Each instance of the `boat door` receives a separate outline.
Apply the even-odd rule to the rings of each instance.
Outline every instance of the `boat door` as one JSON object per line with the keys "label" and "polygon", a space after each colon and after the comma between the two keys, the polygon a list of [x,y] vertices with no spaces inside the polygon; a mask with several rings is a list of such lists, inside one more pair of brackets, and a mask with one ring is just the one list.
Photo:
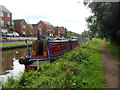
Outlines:
{"label": "boat door", "polygon": [[36,41],[33,45],[33,53],[31,53],[35,56],[47,56],[47,46],[46,42],[40,40]]}

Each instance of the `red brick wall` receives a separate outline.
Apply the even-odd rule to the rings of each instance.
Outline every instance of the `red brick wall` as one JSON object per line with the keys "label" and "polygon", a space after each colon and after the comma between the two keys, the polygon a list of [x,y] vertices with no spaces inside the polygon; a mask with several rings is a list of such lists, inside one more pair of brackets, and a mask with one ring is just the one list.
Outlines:
{"label": "red brick wall", "polygon": [[57,31],[56,30],[55,35],[62,36],[64,36],[65,31],[64,27],[55,27],[55,28]]}
{"label": "red brick wall", "polygon": [[22,25],[27,25],[26,21],[24,20],[19,24],[21,25],[15,25],[15,30],[20,34],[18,35],[22,35],[22,32],[25,31],[25,28],[22,27]]}
{"label": "red brick wall", "polygon": [[12,22],[12,14],[10,14],[10,17],[7,17],[7,13],[5,11],[4,13],[4,17],[2,17],[2,20],[4,20],[4,24],[8,24],[8,21]]}
{"label": "red brick wall", "polygon": [[21,29],[20,31],[21,26],[19,25],[15,25],[15,29],[17,33],[18,31],[19,35],[21,35]]}
{"label": "red brick wall", "polygon": [[38,29],[37,28],[33,28],[32,30],[32,34],[36,36],[37,36]]}
{"label": "red brick wall", "polygon": [[63,26],[60,30],[60,35],[63,36],[65,31],[64,27]]}
{"label": "red brick wall", "polygon": [[41,32],[42,30],[42,35],[46,35],[46,25],[41,21],[37,23],[41,25],[41,30],[42,28]]}
{"label": "red brick wall", "polygon": [[[4,17],[2,17],[2,20],[4,20],[4,26],[5,24],[8,25],[8,21],[10,21],[12,24],[12,14],[11,12],[10,17],[7,17],[7,13],[5,11],[4,13]],[[8,33],[10,31],[8,27],[4,27],[4,29],[8,29]]]}
{"label": "red brick wall", "polygon": [[42,35],[46,35],[47,33],[46,34],[47,30],[49,30],[55,32],[54,29],[54,27],[50,25],[46,25],[44,22],[40,21],[40,22],[37,23],[40,24],[41,24],[42,28],[41,26],[42,30]]}

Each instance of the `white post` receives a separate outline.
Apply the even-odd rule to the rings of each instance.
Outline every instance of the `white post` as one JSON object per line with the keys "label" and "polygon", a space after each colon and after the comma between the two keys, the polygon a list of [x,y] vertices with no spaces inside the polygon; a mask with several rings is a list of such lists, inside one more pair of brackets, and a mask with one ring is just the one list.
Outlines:
{"label": "white post", "polygon": [[39,70],[39,59],[37,59],[37,70]]}

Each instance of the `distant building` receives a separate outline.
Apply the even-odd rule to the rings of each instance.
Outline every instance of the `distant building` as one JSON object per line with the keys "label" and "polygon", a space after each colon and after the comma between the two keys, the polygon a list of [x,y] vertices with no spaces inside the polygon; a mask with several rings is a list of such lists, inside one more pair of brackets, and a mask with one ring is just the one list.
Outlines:
{"label": "distant building", "polygon": [[55,32],[53,25],[50,23],[45,21],[41,21],[37,23],[40,25],[41,25],[41,30],[42,28],[41,32],[42,31],[41,35],[53,36]]}
{"label": "distant building", "polygon": [[54,27],[55,33],[55,35],[60,36],[64,36],[65,34],[65,28],[63,27],[56,26]]}
{"label": "distant building", "polygon": [[22,35],[26,35],[26,33],[25,29],[27,24],[25,20],[23,19],[16,19],[18,20],[13,20],[14,24],[14,25],[16,32],[18,32],[20,36]]}
{"label": "distant building", "polygon": [[5,7],[4,6],[0,5],[0,24],[1,28],[2,28],[0,32],[4,32],[2,33],[6,32],[9,32],[11,30],[9,28],[11,24],[12,26],[12,13]]}
{"label": "distant building", "polygon": [[35,37],[36,36],[38,35],[38,30],[41,36],[42,34],[42,26],[39,24],[31,24],[32,28],[33,26],[32,33]]}

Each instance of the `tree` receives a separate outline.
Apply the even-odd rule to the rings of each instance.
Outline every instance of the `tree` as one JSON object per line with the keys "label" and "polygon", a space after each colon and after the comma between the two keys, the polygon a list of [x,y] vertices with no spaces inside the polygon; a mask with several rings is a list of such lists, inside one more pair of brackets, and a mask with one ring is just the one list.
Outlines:
{"label": "tree", "polygon": [[119,35],[120,29],[120,16],[119,18],[120,14],[120,2],[90,2],[92,3],[88,3],[89,8],[91,8],[91,12],[95,15],[93,15],[89,17],[88,17],[86,21],[88,22],[88,27],[92,32],[97,33],[98,33],[98,36],[104,38],[111,40],[111,42],[114,41],[116,43],[120,44],[120,33]]}
{"label": "tree", "polygon": [[11,32],[15,31],[15,29],[12,23],[9,24],[11,25],[7,25]]}
{"label": "tree", "polygon": [[32,28],[30,24],[27,24],[25,29],[26,33],[26,36],[30,36],[32,33]]}

